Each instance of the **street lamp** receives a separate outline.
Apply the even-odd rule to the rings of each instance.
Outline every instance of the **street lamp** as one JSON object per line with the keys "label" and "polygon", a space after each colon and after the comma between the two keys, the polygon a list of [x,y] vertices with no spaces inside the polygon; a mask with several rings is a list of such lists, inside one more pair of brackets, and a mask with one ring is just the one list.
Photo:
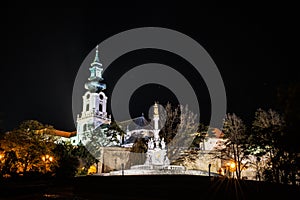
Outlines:
{"label": "street lamp", "polygon": [[54,159],[53,156],[51,156],[47,154],[48,155],[42,156],[42,160],[44,161],[45,165],[45,174],[47,171],[47,164],[53,162]]}
{"label": "street lamp", "polygon": [[231,172],[233,177],[235,175],[233,174],[236,169],[236,165],[234,161],[229,161],[226,165],[227,170],[229,174],[230,177],[231,173],[230,175]]}
{"label": "street lamp", "polygon": [[234,171],[235,170],[235,166],[236,166],[234,162],[232,162],[231,161],[230,166],[231,171]]}

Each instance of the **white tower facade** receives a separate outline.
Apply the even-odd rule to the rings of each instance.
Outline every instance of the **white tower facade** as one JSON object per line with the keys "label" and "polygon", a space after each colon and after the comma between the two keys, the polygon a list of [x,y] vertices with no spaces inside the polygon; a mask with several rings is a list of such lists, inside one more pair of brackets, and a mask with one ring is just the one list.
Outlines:
{"label": "white tower facade", "polygon": [[103,91],[106,89],[106,84],[100,82],[103,81],[102,74],[103,68],[102,70],[102,65],[99,60],[98,49],[98,45],[96,49],[96,54],[94,60],[91,64],[90,71],[90,76],[87,83],[85,85],[85,89],[88,89],[82,97],[83,98],[82,111],[80,115],[77,115],[77,135],[71,139],[73,145],[77,145],[84,140],[84,135],[88,134],[91,131],[103,124],[111,124],[111,117],[107,113],[107,100],[108,98]]}

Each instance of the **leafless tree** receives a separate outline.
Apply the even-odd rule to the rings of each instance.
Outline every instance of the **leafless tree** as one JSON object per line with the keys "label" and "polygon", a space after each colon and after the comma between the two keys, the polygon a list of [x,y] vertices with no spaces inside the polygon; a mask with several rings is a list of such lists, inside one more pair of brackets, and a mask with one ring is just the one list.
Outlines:
{"label": "leafless tree", "polygon": [[240,179],[242,171],[246,166],[248,158],[248,154],[245,153],[245,146],[247,138],[246,131],[246,127],[241,118],[240,119],[237,115],[233,114],[227,114],[224,120],[223,130],[222,131],[224,135],[224,139],[219,145],[218,151],[222,152],[219,154],[215,154],[221,159],[226,161],[228,166],[228,170],[235,171],[236,173],[237,178]]}
{"label": "leafless tree", "polygon": [[190,110],[189,111],[188,105],[180,105],[174,108],[173,109],[169,102],[165,107],[165,112],[160,111],[160,121],[165,123],[160,125],[163,127],[160,132],[160,136],[164,138],[167,144],[168,152],[168,156],[171,162],[179,158],[181,151],[189,148],[195,138],[198,134],[198,129],[199,125],[198,116]]}

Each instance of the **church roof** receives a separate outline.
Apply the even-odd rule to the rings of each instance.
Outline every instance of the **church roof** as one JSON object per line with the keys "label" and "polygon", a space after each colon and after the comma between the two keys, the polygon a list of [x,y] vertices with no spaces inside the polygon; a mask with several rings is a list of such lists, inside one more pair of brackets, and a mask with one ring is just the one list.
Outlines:
{"label": "church roof", "polygon": [[133,118],[135,119],[119,122],[118,121],[118,125],[120,125],[124,131],[129,130],[129,131],[136,130],[144,129],[147,130],[152,130],[154,129],[151,123],[142,115],[141,117]]}

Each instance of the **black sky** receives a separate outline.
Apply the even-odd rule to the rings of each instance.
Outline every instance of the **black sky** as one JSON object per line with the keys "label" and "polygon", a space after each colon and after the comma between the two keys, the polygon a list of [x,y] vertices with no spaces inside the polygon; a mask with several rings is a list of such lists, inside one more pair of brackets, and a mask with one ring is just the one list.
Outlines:
{"label": "black sky", "polygon": [[[28,119],[35,119],[43,123],[52,125],[58,129],[70,131],[75,129],[72,116],[72,90],[77,71],[85,58],[96,45],[114,34],[133,28],[151,26],[165,27],[179,31],[191,37],[200,43],[210,55],[218,67],[225,83],[228,101],[228,112],[234,112],[246,120],[251,120],[257,107],[268,108],[275,106],[275,90],[279,85],[297,81],[299,76],[297,72],[298,63],[296,59],[299,51],[296,43],[298,35],[298,14],[295,9],[271,8],[212,8],[192,6],[188,8],[177,5],[172,6],[147,4],[138,6],[105,6],[100,4],[89,8],[14,8],[3,9],[1,16],[1,62],[0,74],[1,100],[0,112],[5,123],[5,129],[9,130],[15,127],[22,121]],[[129,65],[161,59],[163,63],[171,60],[175,67],[183,63],[172,55],[160,54],[156,52],[146,51],[122,57],[114,64],[125,68],[112,70],[110,74],[103,74],[110,89]],[[187,71],[183,73],[191,79],[192,85],[202,92],[203,100],[200,108],[209,107],[208,93],[203,86],[195,84],[197,79],[192,72]],[[132,114],[136,115],[147,110],[142,104]],[[136,93],[136,99],[132,102],[140,102],[138,93],[143,94],[142,89]],[[209,114],[209,109],[203,109],[204,114]]]}

